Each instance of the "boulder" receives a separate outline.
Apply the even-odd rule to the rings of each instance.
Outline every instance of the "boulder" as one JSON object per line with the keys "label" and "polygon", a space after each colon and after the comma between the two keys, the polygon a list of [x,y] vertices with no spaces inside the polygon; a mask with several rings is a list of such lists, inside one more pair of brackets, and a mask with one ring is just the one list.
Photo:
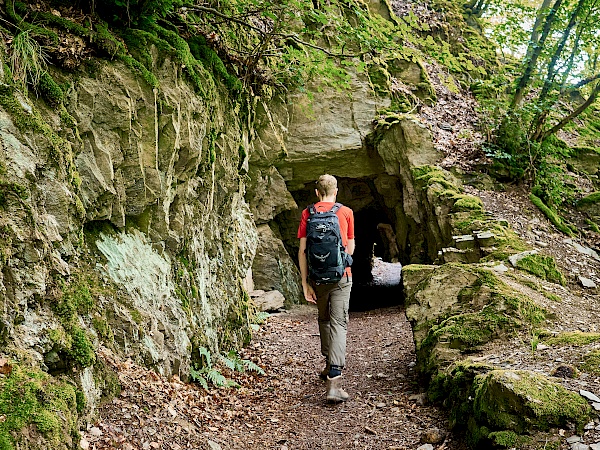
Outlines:
{"label": "boulder", "polygon": [[276,290],[282,293],[285,298],[287,304],[299,303],[303,298],[300,286],[301,286],[300,273],[281,241],[268,225],[264,224],[257,227],[258,235],[258,246],[252,268],[254,284],[255,289],[267,291],[271,291]]}
{"label": "boulder", "polygon": [[282,293],[276,290],[266,292],[262,290],[256,290],[249,293],[254,304],[259,311],[269,312],[276,311],[284,307],[285,298]]}
{"label": "boulder", "polygon": [[250,180],[249,180],[246,191],[246,199],[248,202],[256,224],[268,223],[277,215],[284,211],[297,208],[296,203],[287,189],[284,179],[273,165],[266,169],[262,169],[252,166],[249,171]]}

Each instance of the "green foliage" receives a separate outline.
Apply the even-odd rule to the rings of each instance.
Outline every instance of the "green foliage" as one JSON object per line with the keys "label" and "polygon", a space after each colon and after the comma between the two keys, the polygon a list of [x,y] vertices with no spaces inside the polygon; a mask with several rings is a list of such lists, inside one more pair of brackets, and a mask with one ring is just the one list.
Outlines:
{"label": "green foliage", "polygon": [[226,379],[219,370],[213,367],[210,351],[204,347],[199,348],[200,364],[194,364],[190,369],[190,378],[195,382],[201,385],[204,389],[208,389],[208,384],[210,383],[216,387],[237,387],[237,383]]}
{"label": "green foliage", "polygon": [[188,42],[191,53],[198,61],[202,61],[205,67],[209,69],[218,76],[225,85],[229,91],[235,94],[239,93],[242,89],[242,85],[240,81],[236,76],[230,75],[221,59],[213,49],[207,45],[206,40],[203,36],[194,36]]}
{"label": "green foliage", "polygon": [[517,262],[517,267],[535,275],[544,280],[560,284],[564,286],[566,282],[565,278],[556,265],[554,258],[537,254],[533,254],[525,257]]}
{"label": "green foliage", "polygon": [[260,325],[261,325],[266,322],[266,321],[271,315],[267,312],[261,311],[257,311],[254,315],[251,320],[253,324]]}
{"label": "green foliage", "polygon": [[108,21],[121,25],[142,25],[148,23],[152,23],[161,18],[165,18],[168,14],[173,12],[177,8],[183,6],[184,1],[180,0],[97,0],[94,4],[96,12]]}
{"label": "green foliage", "polygon": [[255,372],[261,375],[266,375],[263,369],[255,363],[250,360],[246,359],[241,359],[237,352],[232,350],[226,355],[220,355],[220,361],[231,370],[234,371],[243,372],[247,370]]}
{"label": "green foliage", "polygon": [[18,33],[14,38],[11,45],[11,55],[10,60],[13,79],[24,87],[30,82],[33,86],[37,86],[45,72],[47,61],[47,56],[41,45],[34,39],[33,32],[29,30],[25,30]]}

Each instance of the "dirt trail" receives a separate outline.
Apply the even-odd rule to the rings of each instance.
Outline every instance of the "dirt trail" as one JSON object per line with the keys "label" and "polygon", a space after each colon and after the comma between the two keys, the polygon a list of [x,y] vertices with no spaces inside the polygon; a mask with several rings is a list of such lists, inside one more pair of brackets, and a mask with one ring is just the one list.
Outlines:
{"label": "dirt trail", "polygon": [[[101,408],[99,421],[83,435],[90,449],[231,449],[415,449],[421,445],[420,440],[423,431],[435,427],[443,431],[448,427],[445,412],[430,405],[423,405],[418,381],[412,369],[415,359],[411,330],[402,308],[397,306],[362,312],[351,312],[348,336],[347,366],[344,372],[345,386],[352,398],[345,404],[330,405],[325,402],[325,383],[317,377],[324,363],[319,351],[319,341],[315,307],[304,306],[272,316],[255,336],[250,346],[243,351],[243,357],[252,359],[266,370],[266,376],[234,373],[223,370],[224,374],[242,385],[237,389],[213,389],[209,392],[175,379],[169,381],[130,362],[120,363],[105,353],[104,358],[118,370],[123,390],[121,396]],[[435,449],[458,450],[464,448],[459,439],[448,436],[444,442],[434,445]]]}

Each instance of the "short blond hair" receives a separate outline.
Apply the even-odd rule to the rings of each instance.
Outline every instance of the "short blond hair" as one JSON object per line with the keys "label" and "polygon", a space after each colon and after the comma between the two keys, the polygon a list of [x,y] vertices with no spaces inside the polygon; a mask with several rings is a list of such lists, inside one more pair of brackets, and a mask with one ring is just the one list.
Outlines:
{"label": "short blond hair", "polygon": [[337,189],[337,181],[335,177],[329,174],[325,174],[320,176],[316,183],[316,188],[321,195],[322,196],[329,196],[335,194],[335,190]]}

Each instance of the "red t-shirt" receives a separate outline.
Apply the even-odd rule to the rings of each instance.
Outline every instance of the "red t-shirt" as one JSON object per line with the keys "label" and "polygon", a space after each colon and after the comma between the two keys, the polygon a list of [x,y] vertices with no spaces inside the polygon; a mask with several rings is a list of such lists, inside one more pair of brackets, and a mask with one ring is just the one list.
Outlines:
{"label": "red t-shirt", "polygon": [[[338,217],[343,246],[347,247],[349,239],[354,239],[354,219],[353,212],[350,208],[343,206],[335,213]],[[306,234],[307,220],[310,215],[308,208],[307,208],[302,211],[300,223],[298,230],[298,239],[306,238]],[[315,205],[315,209],[320,212],[329,211],[335,203],[333,202],[317,202]],[[349,266],[344,273],[351,277],[351,271]]]}

